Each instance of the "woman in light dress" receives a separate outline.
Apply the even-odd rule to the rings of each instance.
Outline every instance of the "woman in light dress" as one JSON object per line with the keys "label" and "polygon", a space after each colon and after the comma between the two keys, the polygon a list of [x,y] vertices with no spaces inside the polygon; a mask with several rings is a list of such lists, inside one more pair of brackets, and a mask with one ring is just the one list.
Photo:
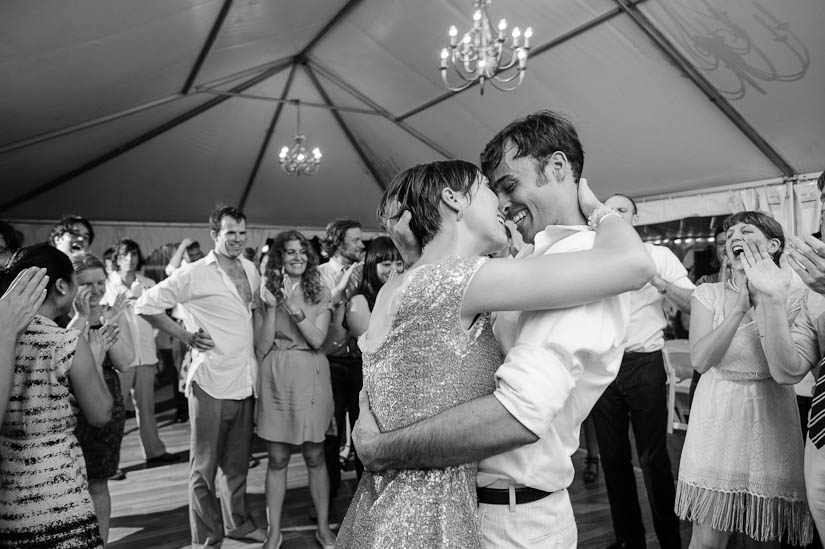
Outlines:
{"label": "woman in light dress", "polygon": [[307,467],[310,493],[317,515],[316,539],[324,547],[333,547],[336,539],[329,526],[329,479],[324,458],[323,444],[333,411],[333,403],[329,364],[321,349],[330,323],[332,306],[329,291],[323,285],[317,268],[318,260],[307,240],[299,231],[290,230],[279,234],[270,248],[261,294],[265,307],[263,323],[255,330],[255,348],[260,367],[256,416],[256,434],[268,442],[268,466],[266,478],[266,499],[269,522],[268,535],[263,547],[269,549],[280,547],[284,538],[279,525],[286,488],[287,470],[293,446],[300,446]]}
{"label": "woman in light dress", "polygon": [[[690,340],[692,364],[702,375],[697,386],[682,456],[677,487],[676,510],[681,519],[694,521],[690,548],[724,548],[733,533],[747,535],[749,546],[778,547],[782,540],[798,546],[811,543],[812,521],[806,502],[803,474],[803,445],[793,384],[804,378],[805,371],[795,372],[767,359],[762,346],[777,336],[783,324],[785,333],[800,309],[806,292],[802,286],[791,287],[790,272],[777,266],[785,241],[781,226],[771,216],[758,212],[739,212],[725,220],[727,256],[733,278],[699,286],[692,297]],[[785,290],[779,301],[771,296],[777,285]],[[769,328],[767,311],[775,312],[773,328]]]}

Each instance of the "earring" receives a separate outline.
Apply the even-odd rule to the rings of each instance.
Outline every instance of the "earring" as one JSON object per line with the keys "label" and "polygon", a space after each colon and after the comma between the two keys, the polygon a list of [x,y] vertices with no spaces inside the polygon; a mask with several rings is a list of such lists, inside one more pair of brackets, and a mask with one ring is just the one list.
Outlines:
{"label": "earring", "polygon": [[463,209],[459,209],[457,212],[457,222],[460,222],[463,218]]}

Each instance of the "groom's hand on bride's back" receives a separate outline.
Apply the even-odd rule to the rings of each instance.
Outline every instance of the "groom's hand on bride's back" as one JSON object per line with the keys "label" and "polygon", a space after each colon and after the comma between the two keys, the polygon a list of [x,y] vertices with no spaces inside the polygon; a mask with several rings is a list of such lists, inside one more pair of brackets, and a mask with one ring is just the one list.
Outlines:
{"label": "groom's hand on bride's back", "polygon": [[355,424],[351,434],[355,448],[359,458],[367,471],[378,471],[384,469],[379,462],[377,454],[378,442],[381,433],[376,421],[370,409],[369,399],[366,390],[362,390],[359,395],[359,417]]}

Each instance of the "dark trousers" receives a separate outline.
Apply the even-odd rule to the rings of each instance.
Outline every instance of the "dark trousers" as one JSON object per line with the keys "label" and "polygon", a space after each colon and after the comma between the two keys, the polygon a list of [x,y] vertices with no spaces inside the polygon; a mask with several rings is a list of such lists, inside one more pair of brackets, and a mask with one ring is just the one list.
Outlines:
{"label": "dark trousers", "polygon": [[633,548],[645,548],[645,533],[631,458],[629,426],[633,429],[638,456],[653,517],[654,527],[660,546],[664,549],[681,547],[678,519],[674,513],[675,485],[666,444],[667,420],[667,397],[666,376],[661,351],[650,353],[625,353],[616,379],[608,387],[596,404],[592,412],[611,511],[614,532],[617,540]]}
{"label": "dark trousers", "polygon": [[[803,437],[803,441],[807,439],[808,425],[808,417],[810,408],[813,398],[811,397],[797,395],[796,398],[800,416],[800,426]],[[811,549],[822,549],[823,545],[819,535],[815,527],[814,538],[811,544],[804,547]],[[782,542],[782,549],[790,549],[792,546],[786,542]]]}
{"label": "dark trousers", "polygon": [[[330,480],[330,501],[334,498],[341,483],[341,469],[339,461],[339,454],[341,443],[346,438],[346,416],[349,412],[350,425],[353,426],[359,415],[359,394],[363,384],[362,365],[361,357],[327,357],[329,362],[334,403],[334,417],[336,425],[336,436],[326,436],[324,448],[326,464]],[[363,466],[356,456],[355,465],[359,480],[363,470]]]}
{"label": "dark trousers", "polygon": [[[160,349],[159,354],[164,373],[172,382],[176,414],[176,418],[184,419],[188,418],[188,400],[184,393],[180,391],[179,382],[179,365],[175,364],[173,349]],[[176,340],[173,344],[177,344]]]}

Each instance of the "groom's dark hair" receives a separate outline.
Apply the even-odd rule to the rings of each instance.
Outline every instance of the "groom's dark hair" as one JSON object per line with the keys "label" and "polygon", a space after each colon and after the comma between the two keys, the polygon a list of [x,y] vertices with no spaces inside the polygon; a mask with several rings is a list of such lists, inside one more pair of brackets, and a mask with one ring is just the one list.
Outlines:
{"label": "groom's dark hair", "polygon": [[417,165],[401,172],[393,178],[383,195],[378,207],[377,213],[379,220],[383,225],[386,220],[399,217],[404,210],[409,210],[412,216],[410,229],[422,248],[437,234],[441,227],[441,216],[439,208],[442,190],[448,188],[460,193],[467,194],[481,175],[480,170],[472,163],[462,160],[448,160]]}
{"label": "groom's dark hair", "polygon": [[535,158],[537,171],[542,173],[551,155],[557,151],[564,152],[570,164],[576,184],[582,173],[584,157],[584,152],[576,130],[568,119],[550,110],[543,110],[512,122],[489,141],[481,154],[480,164],[482,172],[492,181],[491,173],[498,167],[505,155],[505,148],[511,142],[515,147],[515,158],[526,157]]}

